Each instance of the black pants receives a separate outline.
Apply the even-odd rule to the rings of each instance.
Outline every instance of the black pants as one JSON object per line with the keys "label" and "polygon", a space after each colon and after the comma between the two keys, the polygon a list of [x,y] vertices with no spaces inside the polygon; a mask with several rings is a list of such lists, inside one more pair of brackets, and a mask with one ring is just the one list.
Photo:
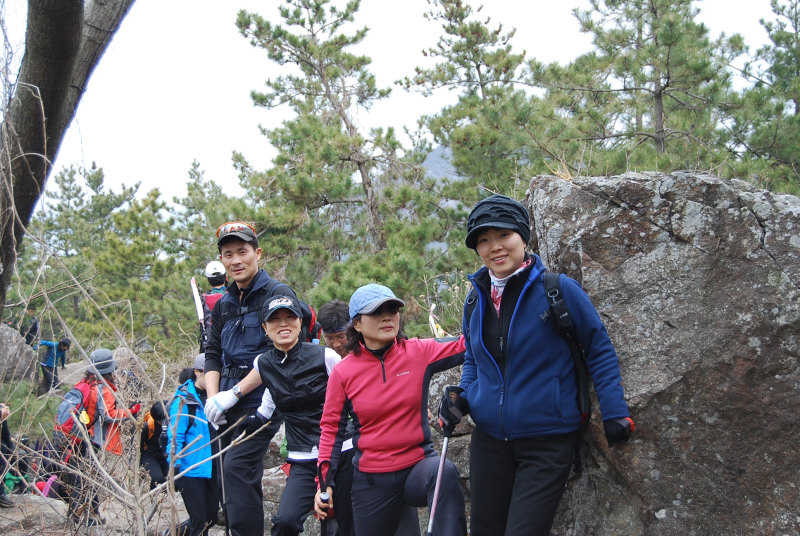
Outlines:
{"label": "black pants", "polygon": [[165,458],[153,456],[146,451],[141,453],[140,464],[142,466],[147,470],[150,477],[150,489],[154,489],[157,485],[166,481],[166,475],[168,471],[168,464]]}
{"label": "black pants", "polygon": [[183,477],[177,481],[186,509],[189,515],[189,531],[188,536],[206,536],[208,530],[216,521],[219,503],[217,486],[214,476],[210,478]]}
{"label": "black pants", "polygon": [[548,536],[570,472],[576,447],[577,433],[509,441],[498,440],[476,429],[472,432],[470,455],[470,486],[472,501],[470,527],[472,536]]}
{"label": "black pants", "polygon": [[44,365],[41,365],[42,375],[43,375],[42,382],[42,386],[44,390],[48,391],[53,388],[59,386],[58,371],[57,367],[48,367]]}
{"label": "black pants", "polygon": [[[222,470],[220,475],[223,491],[224,506],[229,529],[233,536],[264,536],[264,518],[262,482],[264,467],[264,457],[270,441],[282,423],[284,417],[276,411],[269,426],[251,438],[234,447],[223,455]],[[254,414],[257,408],[239,408],[235,406],[226,412],[227,424],[220,428],[220,435],[235,424],[238,419]],[[225,448],[237,434],[233,432],[220,437],[220,448]]]}
{"label": "black pants", "polygon": [[[435,488],[440,457],[436,456],[423,459],[411,467],[400,471],[384,473],[366,473],[356,470],[353,477],[352,496],[355,529],[357,535],[390,534],[396,531],[407,510],[406,505],[419,507],[431,505]],[[441,482],[434,522],[434,533],[438,536],[465,536],[467,532],[464,497],[457,470],[451,461],[446,461]]]}
{"label": "black pants", "polygon": [[99,500],[96,487],[91,481],[84,477],[99,478],[99,473],[89,453],[89,449],[94,448],[85,442],[81,442],[67,449],[67,467],[64,471],[63,481],[68,495],[69,513],[74,520],[83,522],[90,517],[95,517],[99,515]]}
{"label": "black pants", "polygon": [[[314,497],[317,489],[316,477],[317,473],[317,460],[290,462],[289,476],[282,495],[277,515],[272,518],[271,536],[296,536],[303,531],[304,520],[312,513]],[[352,458],[354,450],[342,451],[339,468],[334,476],[335,485],[333,494],[334,514],[327,526],[329,534],[333,534],[332,528],[336,527],[335,536],[354,536],[352,505],[350,496],[353,474]]]}

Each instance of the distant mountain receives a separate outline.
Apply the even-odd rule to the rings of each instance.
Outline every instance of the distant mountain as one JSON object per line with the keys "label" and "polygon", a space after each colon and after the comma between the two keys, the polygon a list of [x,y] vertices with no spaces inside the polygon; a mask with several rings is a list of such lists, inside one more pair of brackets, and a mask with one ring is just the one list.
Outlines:
{"label": "distant mountain", "polygon": [[430,177],[437,178],[443,178],[452,180],[456,180],[461,178],[455,171],[452,165],[452,152],[448,147],[439,146],[432,150],[428,155],[422,164]]}

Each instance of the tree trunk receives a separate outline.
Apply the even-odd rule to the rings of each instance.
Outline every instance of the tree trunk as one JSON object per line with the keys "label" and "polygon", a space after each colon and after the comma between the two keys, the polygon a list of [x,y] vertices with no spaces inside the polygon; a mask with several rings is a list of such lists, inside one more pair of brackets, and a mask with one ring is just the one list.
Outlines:
{"label": "tree trunk", "polygon": [[656,84],[656,89],[654,92],[654,105],[653,116],[654,126],[654,140],[655,148],[658,153],[665,153],[665,132],[664,123],[663,100],[663,89],[658,81]]}
{"label": "tree trunk", "polygon": [[66,131],[73,118],[89,78],[134,0],[73,0],[29,0],[25,52],[13,96],[4,115],[0,156],[0,236],[2,246],[0,253],[0,307],[5,303],[6,292],[25,230],[51,171],[52,165]]}

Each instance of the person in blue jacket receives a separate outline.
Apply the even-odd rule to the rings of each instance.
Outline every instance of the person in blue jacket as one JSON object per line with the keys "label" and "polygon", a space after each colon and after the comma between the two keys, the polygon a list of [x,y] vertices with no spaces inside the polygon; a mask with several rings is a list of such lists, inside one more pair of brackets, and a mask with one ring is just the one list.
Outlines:
{"label": "person in blue jacket", "polygon": [[[471,530],[472,536],[529,535],[548,535],[575,457],[581,416],[578,404],[574,361],[567,340],[557,333],[547,314],[549,307],[543,280],[545,268],[537,255],[525,252],[531,234],[528,213],[519,202],[499,194],[478,202],[469,215],[465,244],[476,251],[485,266],[469,277],[478,294],[475,307],[465,306],[463,322],[466,350],[460,386],[448,386],[439,412],[444,421],[457,422],[462,414],[469,413],[476,426],[472,434],[470,450]],[[623,391],[617,355],[602,320],[577,281],[560,274],[560,288],[566,302],[597,393],[609,446],[627,440],[634,429]]]}
{"label": "person in blue jacket", "polygon": [[205,356],[201,354],[194,361],[193,377],[178,387],[169,408],[169,424],[167,430],[167,453],[170,464],[174,466],[174,475],[188,471],[176,481],[176,488],[180,490],[189,516],[189,530],[187,536],[205,536],[217,518],[219,497],[214,468],[211,432],[203,410],[206,399],[204,371]]}
{"label": "person in blue jacket", "polygon": [[43,376],[43,387],[48,390],[59,385],[57,366],[59,361],[63,370],[65,368],[66,360],[66,354],[71,345],[71,340],[66,337],[57,342],[53,341],[43,340],[33,347],[35,349],[42,345],[48,348],[44,359],[41,363],[41,368]]}

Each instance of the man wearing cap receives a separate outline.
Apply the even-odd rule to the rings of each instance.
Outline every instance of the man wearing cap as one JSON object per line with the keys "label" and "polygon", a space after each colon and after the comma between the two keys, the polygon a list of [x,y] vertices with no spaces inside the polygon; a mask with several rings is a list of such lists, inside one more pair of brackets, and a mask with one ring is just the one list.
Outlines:
{"label": "man wearing cap", "polygon": [[62,370],[65,368],[66,354],[71,345],[71,340],[66,337],[57,342],[55,341],[43,340],[33,347],[35,351],[40,345],[48,348],[44,359],[41,363],[41,367],[43,378],[42,388],[46,391],[58,386],[59,382],[57,367],[60,360]]}
{"label": "man wearing cap", "polygon": [[[84,409],[80,416],[81,422],[86,426],[92,447],[118,455],[123,452],[119,428],[121,422],[127,419],[134,419],[140,410],[140,404],[136,403],[126,409],[117,408],[116,386],[114,376],[117,366],[111,350],[104,348],[94,350],[90,356],[90,366],[83,379],[75,388],[83,382],[87,388],[81,391],[87,393],[83,403]],[[73,455],[68,459],[71,470],[67,472],[65,479],[70,492],[69,508],[71,519],[78,524],[87,525],[94,525],[105,522],[99,514],[99,503],[96,486],[83,478],[87,475],[96,475],[97,467],[88,453],[88,445],[82,440],[74,449]]]}
{"label": "man wearing cap", "polygon": [[[217,243],[221,261],[231,281],[225,294],[212,311],[211,324],[205,354],[205,381],[208,400],[204,408],[212,426],[222,426],[220,433],[255,414],[260,405],[264,387],[260,385],[248,393],[241,392],[237,385],[252,370],[254,358],[268,349],[271,344],[265,336],[261,326],[263,304],[273,296],[286,295],[296,299],[295,293],[286,285],[273,280],[258,264],[261,254],[254,228],[243,222],[227,222],[217,229]],[[263,535],[263,493],[261,483],[263,472],[263,458],[270,441],[282,423],[283,417],[277,412],[272,417],[271,425],[263,429],[252,439],[235,446],[224,454],[221,475],[228,524],[233,535]],[[220,448],[225,448],[231,441],[232,433],[222,435]],[[230,394],[237,399],[235,405],[231,404]]]}

